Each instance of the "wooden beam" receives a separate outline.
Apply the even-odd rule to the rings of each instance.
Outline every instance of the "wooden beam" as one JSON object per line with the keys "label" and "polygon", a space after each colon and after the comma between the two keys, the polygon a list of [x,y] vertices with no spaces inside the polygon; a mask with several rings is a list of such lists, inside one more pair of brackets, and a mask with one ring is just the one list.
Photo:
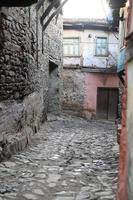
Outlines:
{"label": "wooden beam", "polygon": [[48,7],[42,16],[40,20],[42,25],[43,25],[43,22],[46,17],[46,15],[47,17],[53,8],[55,6],[61,1],[59,0],[54,0]]}
{"label": "wooden beam", "polygon": [[36,8],[38,11],[43,4],[45,0],[39,0],[36,6]]}
{"label": "wooden beam", "polygon": [[64,0],[61,5],[57,8],[55,12],[53,12],[53,13],[46,22],[43,26],[43,31],[45,31],[47,27],[53,18],[60,12],[63,7],[68,1],[69,0]]}

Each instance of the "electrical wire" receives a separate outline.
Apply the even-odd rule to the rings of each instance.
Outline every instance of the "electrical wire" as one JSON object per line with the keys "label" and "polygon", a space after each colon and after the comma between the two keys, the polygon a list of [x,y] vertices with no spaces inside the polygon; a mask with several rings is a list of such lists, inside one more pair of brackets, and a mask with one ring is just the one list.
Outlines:
{"label": "electrical wire", "polygon": [[[104,6],[103,0],[101,0],[102,7],[105,14],[106,19],[108,18],[105,7]],[[112,29],[111,33],[112,32],[116,39],[119,40],[119,36],[118,38]],[[110,28],[110,31],[112,28],[109,23],[108,20],[106,20],[108,24]]]}
{"label": "electrical wire", "polygon": [[[67,42],[69,43],[66,42],[62,42],[66,45],[71,45],[84,44],[96,44],[96,42],[76,42],[78,43],[74,42],[71,43]],[[108,45],[118,45],[118,43],[105,43]],[[65,39],[65,38],[64,37],[64,39]],[[68,39],[68,38],[67,37],[67,39]],[[97,44],[98,44],[98,43],[97,42]]]}

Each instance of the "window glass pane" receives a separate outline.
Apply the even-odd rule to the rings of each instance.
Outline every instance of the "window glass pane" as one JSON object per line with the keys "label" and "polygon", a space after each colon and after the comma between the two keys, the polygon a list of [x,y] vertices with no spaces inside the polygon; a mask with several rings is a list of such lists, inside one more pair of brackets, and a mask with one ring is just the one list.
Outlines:
{"label": "window glass pane", "polygon": [[101,39],[101,43],[104,44],[106,43],[106,41],[103,37],[103,39]]}
{"label": "window glass pane", "polygon": [[100,55],[101,53],[101,51],[99,47],[97,50],[97,55]]}
{"label": "window glass pane", "polygon": [[70,50],[69,54],[72,55],[73,55],[73,52],[74,50],[72,45],[69,46]]}
{"label": "window glass pane", "polygon": [[102,49],[102,55],[106,55],[106,49]]}
{"label": "window glass pane", "polygon": [[77,55],[79,54],[79,50],[78,45],[75,45],[75,50],[74,54]]}
{"label": "window glass pane", "polygon": [[64,54],[67,54],[68,52],[68,46],[64,45]]}
{"label": "window glass pane", "polygon": [[[63,45],[64,43],[64,50],[65,48],[64,53],[66,55],[77,55],[78,57],[79,53],[79,38],[64,38]],[[67,49],[68,47],[68,51]]]}
{"label": "window glass pane", "polygon": [[96,55],[100,55],[104,56],[105,55],[106,57],[107,53],[107,38],[103,37],[98,37],[96,41]]}

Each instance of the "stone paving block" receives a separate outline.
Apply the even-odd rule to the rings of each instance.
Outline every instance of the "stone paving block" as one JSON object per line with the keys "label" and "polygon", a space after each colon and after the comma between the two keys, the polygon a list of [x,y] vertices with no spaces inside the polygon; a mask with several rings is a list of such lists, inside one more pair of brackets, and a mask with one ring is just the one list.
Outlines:
{"label": "stone paving block", "polygon": [[53,117],[41,127],[40,132],[34,136],[32,145],[22,152],[13,156],[10,160],[0,164],[0,172],[2,179],[0,182],[0,197],[5,200],[13,199],[14,200],[114,200],[116,196],[118,169],[118,159],[119,155],[117,141],[117,136],[115,126],[112,122],[88,121],[84,119],[70,116],[61,116],[59,117]]}
{"label": "stone paving block", "polygon": [[65,197],[61,196],[63,197],[58,197],[53,200],[74,200],[76,198],[72,197]]}
{"label": "stone paving block", "polygon": [[30,194],[27,193],[27,194],[22,195],[27,199],[30,200],[37,200],[38,199],[36,195]]}

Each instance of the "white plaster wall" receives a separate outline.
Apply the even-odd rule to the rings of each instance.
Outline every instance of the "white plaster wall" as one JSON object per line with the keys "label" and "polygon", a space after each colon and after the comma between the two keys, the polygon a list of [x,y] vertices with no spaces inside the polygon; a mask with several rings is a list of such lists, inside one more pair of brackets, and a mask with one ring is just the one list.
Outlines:
{"label": "white plaster wall", "polygon": [[64,61],[65,65],[75,65],[73,66],[78,65],[80,66],[81,64],[81,60],[80,56],[78,57],[64,57]]}
{"label": "white plaster wall", "polygon": [[[113,33],[99,30],[64,30],[64,38],[67,37],[79,37],[80,39],[80,55],[77,59],[77,57],[64,57],[64,65],[75,65],[80,63],[80,65],[91,67],[96,66],[94,67],[104,68],[113,66],[117,66],[116,65],[118,50],[118,41],[116,38]],[[96,37],[107,37],[108,39],[109,47],[108,45],[109,55],[108,57],[103,57],[95,56],[96,41]],[[90,35],[91,35],[91,37],[87,37]],[[117,35],[116,32],[115,34]]]}

